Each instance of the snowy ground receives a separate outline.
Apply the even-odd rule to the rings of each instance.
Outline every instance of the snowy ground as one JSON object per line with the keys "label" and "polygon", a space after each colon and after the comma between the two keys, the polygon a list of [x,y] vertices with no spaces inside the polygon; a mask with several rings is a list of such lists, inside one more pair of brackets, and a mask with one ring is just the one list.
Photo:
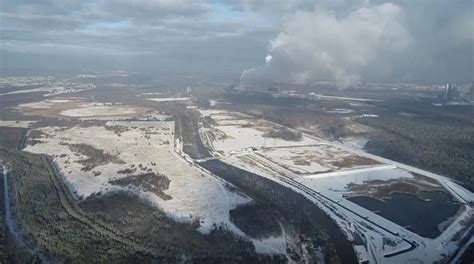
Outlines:
{"label": "snowy ground", "polygon": [[[365,142],[350,143],[350,139],[346,139],[342,145],[305,134],[302,141],[287,141],[280,139],[269,139],[262,136],[262,121],[244,116],[244,122],[236,118],[243,115],[221,110],[201,110],[201,116],[211,116],[218,124],[212,128],[201,128],[201,135],[206,145],[211,146],[213,155],[222,161],[276,181],[306,196],[324,210],[330,217],[334,219],[349,239],[361,238],[365,246],[354,246],[361,262],[368,259],[372,263],[431,263],[444,259],[456,250],[458,241],[453,238],[458,231],[465,235],[467,230],[464,226],[474,219],[474,209],[468,204],[474,202],[474,194],[444,177],[363,152],[361,148]],[[351,191],[347,188],[349,184],[376,181],[383,182],[392,179],[413,179],[413,174],[419,174],[434,181],[452,195],[453,199],[458,200],[463,209],[438,237],[432,239],[424,238],[344,198]],[[363,157],[378,163],[366,166],[332,167],[330,172],[324,164],[348,155]],[[212,137],[213,129],[223,132],[227,136]],[[312,161],[313,157],[327,161],[323,164]],[[321,145],[332,146],[328,148],[320,148]],[[391,256],[391,252],[400,254]],[[276,125],[268,122],[267,126]],[[310,172],[302,178],[301,175]]]}
{"label": "snowy ground", "polygon": [[[370,160],[366,160],[359,156],[354,154],[337,148],[332,145],[326,144],[315,145],[296,147],[272,148],[265,149],[255,152],[258,154],[298,174],[313,174],[337,170],[361,168],[377,164],[377,162]],[[353,162],[349,162],[348,160],[353,160]],[[369,164],[373,162],[375,164]]]}
{"label": "snowy ground", "polygon": [[88,101],[84,98],[62,98],[58,99],[48,99],[36,102],[21,104],[15,108],[25,114],[60,118],[71,117],[83,119],[112,120],[110,119],[118,120],[133,117],[143,116],[148,109],[140,107],[127,105],[95,102]]}
{"label": "snowy ground", "polygon": [[18,105],[16,108],[19,109],[48,109],[52,107],[53,105],[63,103],[68,103],[80,101],[81,100],[65,99],[50,99],[42,101],[27,103]]}
{"label": "snowy ground", "polygon": [[149,100],[157,102],[165,102],[180,101],[184,101],[192,99],[189,97],[160,97],[158,98],[150,98],[146,99]]}
{"label": "snowy ground", "polygon": [[93,89],[97,88],[94,84],[86,83],[72,83],[56,82],[58,83],[51,84],[41,87],[37,88],[17,90],[4,93],[0,93],[0,96],[16,94],[30,93],[35,92],[44,92],[47,94],[44,94],[45,97],[58,95],[63,94],[67,94],[76,93]]}
{"label": "snowy ground", "polygon": [[[238,229],[229,221],[229,211],[238,205],[251,201],[247,196],[228,190],[224,183],[209,175],[192,167],[173,151],[174,136],[173,131],[174,126],[172,122],[160,121],[147,121],[111,123],[108,125],[128,125],[128,131],[121,131],[119,135],[101,126],[64,128],[58,127],[47,127],[38,129],[49,136],[41,138],[42,142],[28,147],[24,150],[36,153],[54,154],[54,160],[59,166],[64,176],[65,181],[76,196],[86,197],[94,193],[103,193],[123,188],[136,192],[150,200],[170,216],[180,221],[190,222],[199,220],[201,225],[200,230],[205,233],[209,232],[214,225],[225,225],[232,229]],[[165,201],[153,193],[138,189],[110,185],[109,180],[127,176],[116,172],[133,166],[138,167],[140,164],[156,173],[161,173],[170,179],[169,189],[163,192],[173,198]],[[83,167],[78,161],[87,157],[74,152],[66,145],[61,145],[65,142],[69,144],[87,144],[119,158],[125,164],[119,164],[111,162],[94,168],[90,171],[80,171]],[[139,168],[135,174],[144,173]],[[98,171],[101,175],[95,175]]]}
{"label": "snowy ground", "polygon": [[127,115],[137,114],[137,111],[133,108],[126,106],[109,106],[104,105],[100,106],[89,106],[80,108],[64,110],[65,111],[60,112],[60,115],[74,117],[81,117],[104,116]]}
{"label": "snowy ground", "polygon": [[300,141],[289,141],[277,138],[270,138],[262,136],[265,132],[260,130],[255,127],[247,127],[225,126],[216,126],[215,129],[220,130],[228,136],[226,138],[213,142],[216,150],[220,150],[226,152],[239,149],[255,147],[259,148],[264,147],[273,147],[296,146],[312,145],[318,143],[313,140],[308,138],[304,138]]}
{"label": "snowy ground", "polygon": [[[261,240],[248,237],[230,221],[229,212],[239,205],[251,202],[251,198],[228,187],[229,184],[205,171],[193,166],[191,160],[182,153],[182,147],[178,140],[175,145],[174,126],[174,121],[114,121],[109,116],[109,121],[103,126],[81,127],[45,127],[37,129],[44,133],[39,143],[27,146],[24,150],[35,153],[40,153],[52,155],[64,177],[65,182],[76,197],[84,198],[94,194],[103,194],[117,190],[125,190],[133,192],[150,201],[169,216],[178,221],[192,223],[199,221],[200,225],[198,230],[204,233],[208,233],[216,226],[224,226],[236,234],[246,238],[253,242],[256,252],[264,254],[286,254],[286,242],[284,236],[266,238]],[[131,185],[122,187],[112,184],[108,181],[126,177],[127,174],[118,173],[118,171],[132,168],[140,168],[130,174],[135,175],[147,172],[165,175],[170,181],[168,189],[162,191],[172,199],[164,199],[153,193]],[[84,165],[78,162],[89,157],[74,151],[66,144],[87,144],[116,158],[116,160],[95,167],[89,171],[84,171]],[[122,115],[126,113],[119,109],[127,106],[118,105],[114,106],[102,104],[82,102],[79,106],[65,113],[74,116],[89,116],[95,118],[111,112]]]}
{"label": "snowy ground", "polygon": [[267,122],[263,122],[249,116],[239,113],[230,112],[223,110],[202,110],[201,108],[200,113],[203,117],[210,117],[218,124],[212,128],[212,131],[207,131],[203,129],[203,133],[219,134],[224,136],[217,138],[212,143],[215,150],[228,154],[236,150],[240,150],[248,148],[260,148],[264,147],[269,148],[276,147],[314,145],[318,142],[305,136],[299,141],[290,141],[279,138],[264,137],[263,135],[270,130],[277,127]]}

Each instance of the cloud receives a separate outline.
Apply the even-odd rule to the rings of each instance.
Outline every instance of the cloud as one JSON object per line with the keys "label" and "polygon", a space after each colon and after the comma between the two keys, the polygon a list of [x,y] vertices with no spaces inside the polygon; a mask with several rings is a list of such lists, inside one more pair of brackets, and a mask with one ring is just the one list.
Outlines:
{"label": "cloud", "polygon": [[346,85],[359,80],[362,69],[371,63],[382,58],[388,58],[406,48],[410,40],[410,36],[403,24],[403,16],[401,7],[387,3],[371,7],[362,7],[344,17],[339,18],[329,11],[321,10],[297,12],[286,20],[283,26],[283,30],[270,44],[269,54],[264,65],[247,70],[241,75],[244,81],[259,79],[264,79],[280,81],[285,80],[302,83],[329,78]]}
{"label": "cloud", "polygon": [[105,18],[114,19],[129,19],[135,23],[140,24],[156,24],[165,19],[180,17],[194,17],[206,14],[209,11],[210,7],[208,3],[202,1],[182,0],[106,0],[101,4],[99,5],[97,14],[101,15]]}
{"label": "cloud", "polygon": [[33,69],[45,67],[32,58],[58,58],[54,60],[45,59],[51,68],[65,69],[64,61],[81,62],[84,68],[100,65],[90,62],[100,58],[104,63],[99,63],[106,70],[107,61],[111,60],[110,67],[124,65],[133,70],[169,68],[173,66],[175,71],[235,71],[233,79],[237,81],[243,70],[255,66],[244,73],[247,80],[294,80],[304,82],[314,79],[338,79],[347,83],[356,80],[461,80],[473,77],[473,4],[471,0],[397,0],[395,5],[382,0],[141,0],[0,0],[0,25],[2,66],[15,65]]}
{"label": "cloud", "polygon": [[[384,0],[358,1],[337,0],[333,1],[313,1],[312,8],[305,0],[295,0],[279,7],[267,6],[284,18],[278,34],[270,41],[267,56],[264,64],[245,70],[241,76],[243,82],[262,81],[288,81],[305,83],[317,80],[337,80],[343,87],[358,80],[369,81],[467,81],[474,75],[473,57],[474,49],[474,6],[471,1],[457,0],[448,2],[441,0],[401,0],[394,4]],[[260,10],[263,0],[241,0],[241,6],[253,10]]]}

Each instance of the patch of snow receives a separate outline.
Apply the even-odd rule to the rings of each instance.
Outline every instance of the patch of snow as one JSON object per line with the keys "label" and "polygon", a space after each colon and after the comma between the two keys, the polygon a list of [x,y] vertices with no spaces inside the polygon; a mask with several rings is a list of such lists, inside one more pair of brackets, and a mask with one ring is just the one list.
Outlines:
{"label": "patch of snow", "polygon": [[87,107],[64,110],[59,114],[65,116],[78,117],[82,117],[103,116],[126,115],[135,114],[137,113],[135,108],[124,106],[87,106]]}
{"label": "patch of snow", "polygon": [[192,99],[189,97],[163,97],[161,98],[147,98],[147,100],[149,100],[157,102],[163,102],[180,101],[184,101]]}

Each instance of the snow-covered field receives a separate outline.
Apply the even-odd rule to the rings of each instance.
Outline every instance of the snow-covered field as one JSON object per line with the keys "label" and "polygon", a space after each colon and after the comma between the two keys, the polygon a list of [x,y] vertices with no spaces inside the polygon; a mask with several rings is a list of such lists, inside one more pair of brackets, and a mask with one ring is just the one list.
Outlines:
{"label": "snow-covered field", "polygon": [[[173,143],[174,139],[173,130],[173,122],[157,121],[146,121],[128,122],[109,123],[109,125],[128,125],[128,131],[122,131],[118,134],[101,126],[64,128],[60,127],[47,127],[38,129],[49,136],[41,138],[41,143],[27,146],[25,150],[36,153],[52,154],[72,192],[78,197],[86,197],[94,193],[104,193],[115,190],[124,189],[133,191],[148,199],[170,216],[177,220],[187,222],[200,221],[200,230],[205,233],[209,232],[214,224],[228,226],[231,230],[237,228],[229,221],[229,211],[238,205],[249,202],[250,198],[230,190],[223,182],[193,167],[173,151]],[[110,184],[109,180],[121,178],[128,175],[116,173],[120,170],[128,169],[133,166],[137,168],[141,165],[149,172],[160,173],[166,176],[170,181],[169,188],[163,192],[172,197],[167,201],[152,193],[131,186],[125,187]],[[123,164],[110,162],[96,167],[89,171],[83,171],[83,165],[77,162],[88,157],[74,151],[64,144],[87,144],[118,158]],[[133,174],[146,172],[139,169]]]}
{"label": "snow-covered field", "polygon": [[58,104],[62,104],[78,102],[82,101],[81,97],[76,99],[49,99],[41,101],[28,103],[20,104],[15,108],[20,110],[25,109],[33,110],[36,109],[49,109]]}
{"label": "snow-covered field", "polygon": [[280,147],[301,146],[318,144],[318,142],[308,137],[304,137],[300,140],[294,141],[286,140],[279,138],[275,138],[265,137],[264,134],[272,129],[276,128],[276,126],[267,122],[262,121],[240,113],[231,112],[223,110],[200,109],[200,115],[204,117],[209,116],[218,124],[211,129],[215,131],[207,131],[203,129],[204,133],[210,132],[215,133],[216,130],[221,136],[212,142],[212,144],[216,151],[220,151],[225,153],[229,153],[236,150],[240,150],[250,148],[271,148]]}
{"label": "snow-covered field", "polygon": [[79,108],[65,110],[59,113],[64,116],[78,117],[82,117],[103,116],[130,115],[137,114],[136,109],[126,106],[111,106],[104,105],[100,106],[90,106]]}
{"label": "snow-covered field", "polygon": [[278,138],[274,138],[264,137],[263,135],[265,132],[253,127],[222,126],[217,126],[214,128],[221,131],[227,135],[227,137],[223,139],[213,142],[215,148],[222,151],[227,152],[238,149],[256,147],[256,148],[269,147],[299,146],[310,145],[316,144],[317,142],[309,138],[304,137],[301,141],[291,141],[285,140]]}
{"label": "snow-covered field", "polygon": [[83,119],[112,120],[118,120],[133,117],[143,116],[146,113],[147,109],[140,107],[127,105],[95,102],[88,101],[84,98],[62,98],[60,99],[48,99],[40,101],[22,104],[16,106],[16,109],[26,114],[53,117],[71,117]]}
{"label": "snow-covered field", "polygon": [[255,152],[262,156],[284,167],[297,174],[313,174],[344,169],[350,169],[361,168],[377,164],[377,162],[367,159],[346,151],[337,148],[331,145],[322,143],[316,145],[295,147],[275,148],[262,149],[262,150]]}
{"label": "snow-covered field", "polygon": [[25,89],[7,92],[5,93],[0,93],[0,96],[16,94],[30,93],[37,92],[44,92],[47,94],[44,94],[45,97],[58,95],[63,94],[67,94],[76,93],[93,89],[97,88],[94,84],[86,83],[72,83],[56,82],[58,83],[51,84],[41,87],[29,89]]}

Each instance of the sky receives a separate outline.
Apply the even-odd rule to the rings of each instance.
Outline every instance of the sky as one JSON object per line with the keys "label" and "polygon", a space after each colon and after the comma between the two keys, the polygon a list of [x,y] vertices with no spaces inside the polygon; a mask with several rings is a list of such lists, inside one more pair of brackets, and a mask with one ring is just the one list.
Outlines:
{"label": "sky", "polygon": [[125,71],[164,74],[193,74],[209,76],[224,76],[230,80],[246,82],[275,81],[306,83],[325,80],[337,81],[344,85],[360,81],[422,81],[443,82],[468,81],[474,78],[474,1],[468,0],[222,0],[0,0],[0,69],[2,73],[22,71],[53,73],[58,72],[105,71],[121,70]]}

